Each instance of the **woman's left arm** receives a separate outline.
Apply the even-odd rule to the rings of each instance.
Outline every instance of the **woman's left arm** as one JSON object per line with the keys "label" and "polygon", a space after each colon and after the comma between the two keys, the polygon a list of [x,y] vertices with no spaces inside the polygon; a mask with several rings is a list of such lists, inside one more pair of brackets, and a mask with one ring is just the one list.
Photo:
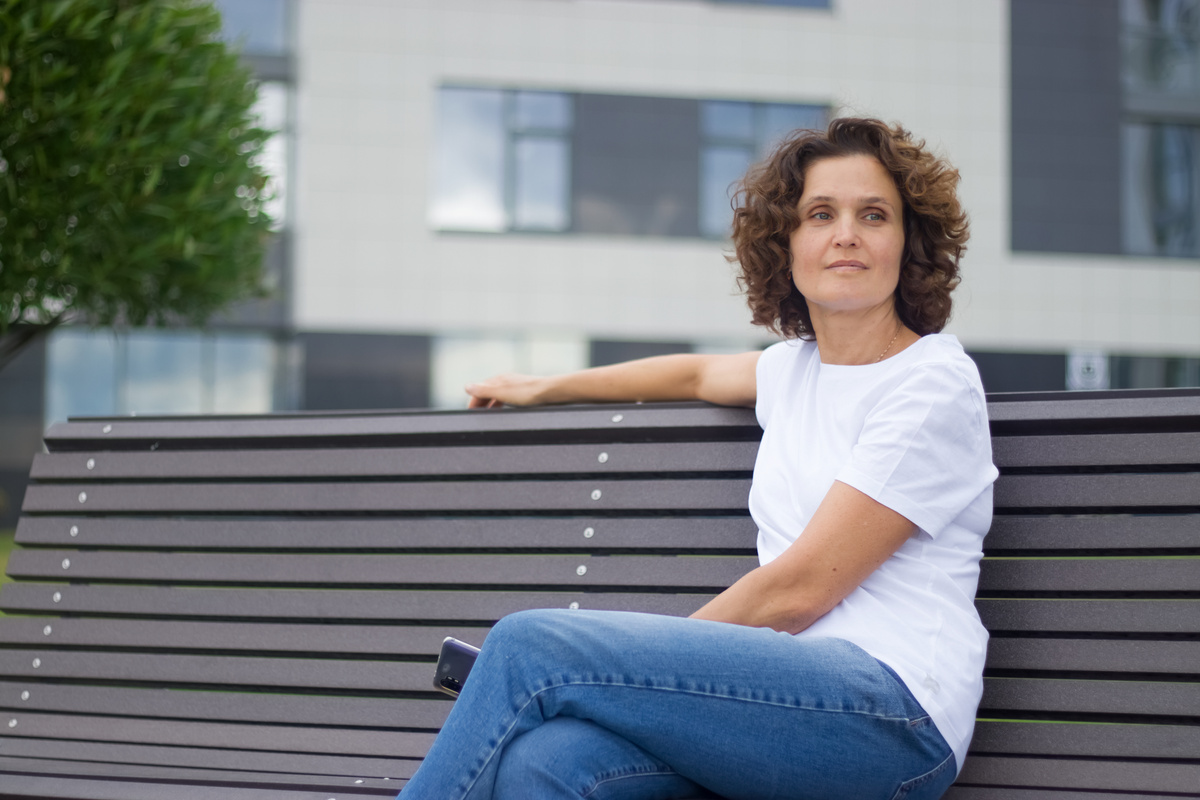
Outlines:
{"label": "woman's left arm", "polygon": [[845,483],[835,481],[801,535],[775,560],[750,572],[696,612],[691,617],[796,633],[805,629],[834,607],[889,558],[918,529],[912,521]]}

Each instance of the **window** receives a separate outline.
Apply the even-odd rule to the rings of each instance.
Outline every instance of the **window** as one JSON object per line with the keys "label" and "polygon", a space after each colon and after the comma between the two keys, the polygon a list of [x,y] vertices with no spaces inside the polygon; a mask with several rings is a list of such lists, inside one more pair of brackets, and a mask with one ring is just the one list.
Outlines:
{"label": "window", "polygon": [[224,38],[239,45],[246,55],[284,55],[287,50],[287,0],[216,0],[214,4],[221,13],[224,33]]}
{"label": "window", "polygon": [[64,421],[67,417],[139,413],[264,413],[277,409],[276,376],[281,367],[276,342],[268,335],[253,333],[137,330],[121,336],[111,332],[68,328],[55,331],[49,340],[47,353],[45,421]]}
{"label": "window", "polygon": [[829,108],[816,105],[698,100],[693,99],[452,87],[438,93],[438,123],[429,219],[435,229],[486,232],[533,231],[632,236],[727,237],[731,218],[730,189],[751,164],[795,128],[825,128]]}
{"label": "window", "polygon": [[1152,2],[1148,0],[1122,0],[1120,9],[1122,32],[1123,82],[1127,90],[1191,94],[1200,93],[1200,0],[1169,0],[1165,2]]}
{"label": "window", "polygon": [[1120,7],[1122,75],[1125,119],[1121,127],[1121,223],[1122,251],[1133,254],[1187,257],[1200,257],[1200,0],[1173,0],[1167,3],[1144,0],[1122,0]]}
{"label": "window", "polygon": [[701,102],[700,229],[703,235],[715,237],[728,236],[731,220],[731,194],[734,183],[742,177],[753,162],[767,154],[784,136],[796,129],[822,129],[827,126],[828,110],[825,106],[717,101]]}
{"label": "window", "polygon": [[1146,124],[1125,124],[1122,130],[1123,169],[1122,228],[1124,251],[1131,254],[1188,257],[1200,256],[1200,238],[1197,231],[1200,215],[1200,128],[1180,125]]}
{"label": "window", "polygon": [[438,97],[438,143],[435,155],[431,224],[438,229],[494,232],[511,231],[566,231],[569,227],[570,134],[573,115],[571,97],[561,93],[443,87]]}

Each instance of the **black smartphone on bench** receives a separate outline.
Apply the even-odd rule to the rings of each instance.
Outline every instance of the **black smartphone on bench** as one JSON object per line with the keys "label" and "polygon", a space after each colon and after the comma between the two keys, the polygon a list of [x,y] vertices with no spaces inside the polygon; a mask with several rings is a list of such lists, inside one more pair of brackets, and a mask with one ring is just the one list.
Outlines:
{"label": "black smartphone on bench", "polygon": [[480,649],[452,637],[447,637],[442,644],[435,671],[434,686],[441,691],[453,697],[458,696],[474,664]]}

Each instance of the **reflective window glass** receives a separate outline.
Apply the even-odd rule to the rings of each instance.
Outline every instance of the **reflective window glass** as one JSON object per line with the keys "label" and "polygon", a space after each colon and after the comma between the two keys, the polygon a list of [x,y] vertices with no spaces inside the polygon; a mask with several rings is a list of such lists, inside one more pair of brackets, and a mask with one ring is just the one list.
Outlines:
{"label": "reflective window glass", "polygon": [[265,413],[273,410],[273,393],[276,349],[272,340],[263,335],[247,334],[223,334],[211,339],[214,378],[210,384],[212,388],[211,399],[205,410],[221,414],[246,413]]}
{"label": "reflective window glass", "polygon": [[753,160],[753,150],[748,146],[711,146],[703,149],[701,155],[701,189],[700,227],[701,233],[708,236],[721,237],[729,234],[732,217],[731,199],[733,195],[734,185],[745,173]]}
{"label": "reflective window glass", "polygon": [[828,109],[821,106],[786,104],[764,104],[762,108],[762,121],[757,140],[759,154],[766,154],[786,135],[798,129],[825,129],[827,125]]}
{"label": "reflective window glass", "polygon": [[1193,257],[1200,255],[1200,161],[1200,128],[1172,125],[1126,124],[1122,129],[1122,229],[1124,251],[1135,254]]}
{"label": "reflective window glass", "polygon": [[516,91],[513,98],[513,124],[515,129],[521,131],[527,130],[564,131],[571,127],[571,104],[568,96],[560,93]]}
{"label": "reflective window glass", "polygon": [[559,93],[457,88],[443,88],[439,93],[438,128],[430,218],[434,228],[494,232],[509,230],[564,231],[570,225],[570,129],[572,122],[571,96]]}
{"label": "reflective window glass", "polygon": [[1191,94],[1200,93],[1200,0],[1120,0],[1123,76],[1125,86],[1132,90],[1142,89]]}
{"label": "reflective window glass", "polygon": [[47,424],[62,421],[73,416],[102,416],[118,413],[117,381],[117,341],[111,332],[60,328],[52,333],[47,344],[45,419]]}
{"label": "reflective window glass", "polygon": [[444,88],[439,93],[431,223],[437,228],[489,231],[503,231],[507,225],[504,190],[506,141],[504,93],[498,90]]}
{"label": "reflective window glass", "polygon": [[199,413],[203,412],[204,376],[202,338],[199,333],[181,332],[134,332],[126,338],[125,374],[122,389],[124,411],[141,414],[176,413]]}
{"label": "reflective window glass", "polygon": [[215,0],[215,5],[221,13],[224,39],[239,44],[247,55],[284,55],[287,51],[287,0]]}
{"label": "reflective window glass", "polygon": [[701,121],[702,135],[707,139],[724,139],[740,141],[753,141],[755,133],[753,106],[749,102],[707,101],[701,103]]}
{"label": "reflective window glass", "polygon": [[514,224],[515,228],[557,231],[565,229],[568,223],[569,156],[567,143],[560,138],[524,137],[515,143],[515,173]]}

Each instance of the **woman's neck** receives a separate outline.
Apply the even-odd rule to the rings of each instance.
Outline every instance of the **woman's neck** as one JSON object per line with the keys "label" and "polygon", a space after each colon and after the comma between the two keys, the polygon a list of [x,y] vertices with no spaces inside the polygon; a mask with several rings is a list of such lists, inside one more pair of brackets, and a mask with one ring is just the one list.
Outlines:
{"label": "woman's neck", "polygon": [[904,326],[891,307],[881,312],[869,312],[865,314],[832,314],[813,317],[813,325],[822,363],[834,365],[861,365],[879,362],[904,350],[920,338],[918,334]]}

